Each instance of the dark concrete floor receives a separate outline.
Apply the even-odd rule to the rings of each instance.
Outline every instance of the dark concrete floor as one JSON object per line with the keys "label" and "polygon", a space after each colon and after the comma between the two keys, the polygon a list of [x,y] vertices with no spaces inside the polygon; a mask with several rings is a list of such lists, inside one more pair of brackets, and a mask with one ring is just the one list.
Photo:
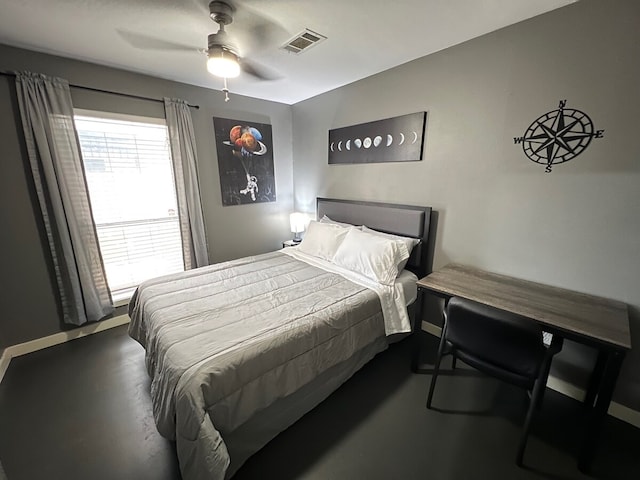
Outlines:
{"label": "dark concrete floor", "polygon": [[[440,377],[434,400],[435,411],[424,409],[429,377],[409,373],[410,343],[404,341],[376,357],[334,394],[251,458],[236,475],[235,479],[471,479],[588,478],[577,472],[575,458],[583,431],[584,413],[579,403],[549,390],[534,425],[525,456],[526,470],[515,467],[515,456],[525,404],[524,392],[465,369]],[[174,445],[157,434],[153,420],[142,347],[127,337],[125,326],[14,359],[0,386],[0,459],[9,480],[38,479],[139,479],[167,480],[180,479]],[[601,440],[601,447],[593,463],[593,478],[640,479],[640,430],[608,416]],[[432,340],[428,346],[432,352],[436,344]]]}

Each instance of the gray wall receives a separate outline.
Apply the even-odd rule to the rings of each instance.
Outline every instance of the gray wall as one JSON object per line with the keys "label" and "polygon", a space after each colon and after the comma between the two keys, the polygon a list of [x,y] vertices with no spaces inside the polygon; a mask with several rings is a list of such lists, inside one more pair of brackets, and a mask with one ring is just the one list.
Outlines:
{"label": "gray wall", "polygon": [[[200,105],[200,110],[192,110],[199,160],[198,168],[211,263],[281,248],[282,240],[290,237],[288,215],[292,210],[292,167],[291,144],[292,128],[291,109],[288,105],[233,95],[226,105],[220,92],[159,79],[86,63],[0,45],[0,71],[25,70],[59,76],[75,84],[156,98],[175,97]],[[32,187],[27,158],[25,154],[13,78],[0,77],[0,253],[0,348],[48,335],[66,328],[60,321],[50,274],[48,251],[43,246],[40,218]],[[228,207],[222,207],[212,117],[214,116],[267,123],[272,124],[276,181],[277,202]],[[164,117],[162,104],[76,89],[72,89],[74,107],[160,117]]]}
{"label": "gray wall", "polygon": [[[632,340],[636,347],[626,358],[615,399],[631,407],[640,410],[640,143],[638,137],[640,106],[640,2],[633,0],[607,2],[583,0],[578,3],[434,54],[297,104],[293,108],[293,148],[296,209],[313,211],[315,196],[320,196],[429,205],[439,212],[434,269],[454,261],[510,275],[624,301],[631,306]],[[329,166],[327,162],[327,130],[418,111],[428,111],[424,158],[422,162]],[[560,99],[590,115],[597,129],[605,129],[605,138],[594,140],[585,153],[545,174],[544,167],[528,160],[514,142],[536,117],[556,108]],[[582,384],[585,366],[590,367],[594,358],[591,349],[570,344],[555,364],[555,375]]]}

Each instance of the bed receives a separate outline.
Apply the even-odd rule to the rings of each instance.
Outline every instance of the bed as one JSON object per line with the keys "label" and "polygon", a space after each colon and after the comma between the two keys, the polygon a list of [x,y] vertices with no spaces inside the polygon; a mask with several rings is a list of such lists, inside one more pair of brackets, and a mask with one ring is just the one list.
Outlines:
{"label": "bed", "polygon": [[[145,362],[150,376],[154,416],[159,433],[175,441],[182,474],[185,480],[228,478],[255,452],[327,397],[375,355],[386,349],[390,341],[411,331],[406,306],[415,299],[415,279],[427,273],[427,251],[431,208],[424,207],[317,198],[317,218],[330,217],[330,229],[355,237],[361,229],[333,227],[334,222],[366,226],[377,231],[419,239],[400,274],[390,283],[381,284],[320,258],[308,254],[312,241],[311,228],[301,246],[216,264],[144,282],[136,291],[129,306],[131,320],[128,333],[146,349]],[[340,253],[349,241],[343,240]]]}

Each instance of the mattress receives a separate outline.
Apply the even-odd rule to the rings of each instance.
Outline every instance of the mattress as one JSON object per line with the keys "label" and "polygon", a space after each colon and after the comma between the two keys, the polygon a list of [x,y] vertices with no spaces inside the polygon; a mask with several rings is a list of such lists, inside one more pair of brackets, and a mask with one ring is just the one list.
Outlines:
{"label": "mattress", "polygon": [[407,270],[403,270],[398,276],[396,280],[402,290],[405,301],[405,306],[408,306],[414,303],[417,298],[417,285],[418,277],[413,273]]}
{"label": "mattress", "polygon": [[379,293],[342,276],[280,252],[271,252],[162,277],[143,283],[137,290],[130,304],[130,335],[145,347],[147,369],[152,380],[151,389],[154,416],[158,430],[164,436],[175,441],[184,480],[222,478],[233,473],[249,455],[327,396],[375,354],[386,348],[385,321]]}

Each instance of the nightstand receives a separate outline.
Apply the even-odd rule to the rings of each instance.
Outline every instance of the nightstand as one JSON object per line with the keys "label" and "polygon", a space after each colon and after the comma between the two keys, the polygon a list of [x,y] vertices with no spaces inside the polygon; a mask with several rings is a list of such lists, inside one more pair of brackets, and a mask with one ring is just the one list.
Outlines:
{"label": "nightstand", "polygon": [[300,242],[295,242],[292,240],[287,240],[282,243],[283,248],[296,246],[300,244]]}

